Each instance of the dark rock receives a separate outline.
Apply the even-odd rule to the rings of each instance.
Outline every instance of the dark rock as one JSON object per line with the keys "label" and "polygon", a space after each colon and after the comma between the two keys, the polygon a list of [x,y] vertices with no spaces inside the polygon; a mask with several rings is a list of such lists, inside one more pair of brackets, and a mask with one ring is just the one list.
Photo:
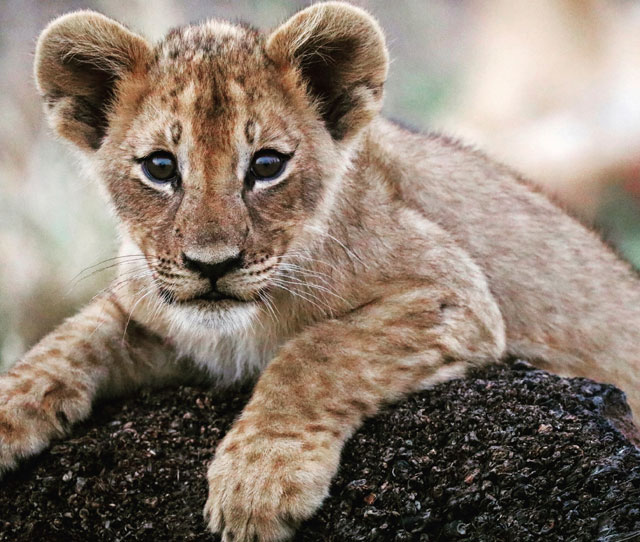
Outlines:
{"label": "dark rock", "polygon": [[[640,452],[632,443],[640,440],[621,391],[583,379],[562,379],[534,369],[522,361],[510,367],[491,367],[473,372],[466,379],[445,383],[385,410],[356,433],[344,451],[342,464],[324,508],[302,527],[296,541],[508,541],[572,540],[606,542],[640,540]],[[0,541],[71,541],[162,540],[191,541],[215,540],[205,531],[201,512],[206,496],[205,471],[217,444],[250,395],[248,389],[224,394],[190,388],[149,392],[117,403],[99,405],[91,420],[75,429],[72,437],[55,445],[0,482]]]}

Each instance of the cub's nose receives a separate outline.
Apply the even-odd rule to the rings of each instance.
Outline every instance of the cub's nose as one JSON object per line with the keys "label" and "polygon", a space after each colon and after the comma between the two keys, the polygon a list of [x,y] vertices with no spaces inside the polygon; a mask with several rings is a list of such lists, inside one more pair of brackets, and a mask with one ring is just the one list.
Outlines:
{"label": "cub's nose", "polygon": [[215,286],[216,281],[224,275],[240,266],[241,260],[239,253],[233,256],[219,261],[206,261],[201,258],[191,257],[183,253],[183,260],[187,268],[200,274],[205,278],[209,279],[212,285]]}

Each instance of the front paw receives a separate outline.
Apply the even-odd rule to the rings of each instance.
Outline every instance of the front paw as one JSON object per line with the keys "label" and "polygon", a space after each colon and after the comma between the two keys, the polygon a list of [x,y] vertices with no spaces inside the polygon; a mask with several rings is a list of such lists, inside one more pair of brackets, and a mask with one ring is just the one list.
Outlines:
{"label": "front paw", "polygon": [[339,457],[339,446],[318,442],[312,442],[312,437],[301,433],[269,430],[253,433],[246,426],[247,421],[242,421],[222,441],[208,470],[209,494],[204,513],[210,530],[221,535],[223,542],[272,542],[286,540],[292,536],[298,524],[316,511],[328,493],[329,484],[336,470]]}
{"label": "front paw", "polygon": [[43,373],[34,375],[8,374],[0,377],[0,474],[15,467],[20,460],[38,453],[49,445],[52,439],[63,436],[67,432],[70,419],[79,413],[84,414],[88,409],[77,399],[83,395],[79,390],[72,389],[60,380],[48,374]]}

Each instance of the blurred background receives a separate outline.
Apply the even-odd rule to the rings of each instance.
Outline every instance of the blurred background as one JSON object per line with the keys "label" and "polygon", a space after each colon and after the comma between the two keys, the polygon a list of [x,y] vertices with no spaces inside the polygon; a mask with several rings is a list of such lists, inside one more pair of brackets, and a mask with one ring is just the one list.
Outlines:
{"label": "blurred background", "polygon": [[[353,2],[370,10],[379,19],[387,33],[392,62],[386,97],[385,115],[417,129],[443,131],[466,140],[525,174],[598,229],[635,265],[640,267],[640,0],[497,0],[364,0]],[[0,219],[0,370],[15,361],[26,349],[110,281],[114,269],[92,273],[91,266],[114,255],[117,246],[113,220],[95,184],[83,177],[69,150],[53,138],[45,124],[31,75],[34,45],[40,31],[53,17],[74,9],[97,9],[156,41],[171,27],[211,17],[243,20],[262,28],[272,27],[308,2],[289,0],[182,1],[172,0],[1,0],[0,5]]]}

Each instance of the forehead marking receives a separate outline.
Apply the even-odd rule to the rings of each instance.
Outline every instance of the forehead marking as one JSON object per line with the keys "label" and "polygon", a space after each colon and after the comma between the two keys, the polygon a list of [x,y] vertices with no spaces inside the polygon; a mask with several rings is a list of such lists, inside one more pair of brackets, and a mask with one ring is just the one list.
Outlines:
{"label": "forehead marking", "polygon": [[254,120],[250,119],[246,122],[245,129],[245,137],[248,144],[253,145],[255,140],[256,132],[256,124]]}
{"label": "forehead marking", "polygon": [[171,139],[174,145],[178,144],[182,135],[182,126],[180,122],[179,121],[175,121],[172,125],[170,129],[170,133]]}

